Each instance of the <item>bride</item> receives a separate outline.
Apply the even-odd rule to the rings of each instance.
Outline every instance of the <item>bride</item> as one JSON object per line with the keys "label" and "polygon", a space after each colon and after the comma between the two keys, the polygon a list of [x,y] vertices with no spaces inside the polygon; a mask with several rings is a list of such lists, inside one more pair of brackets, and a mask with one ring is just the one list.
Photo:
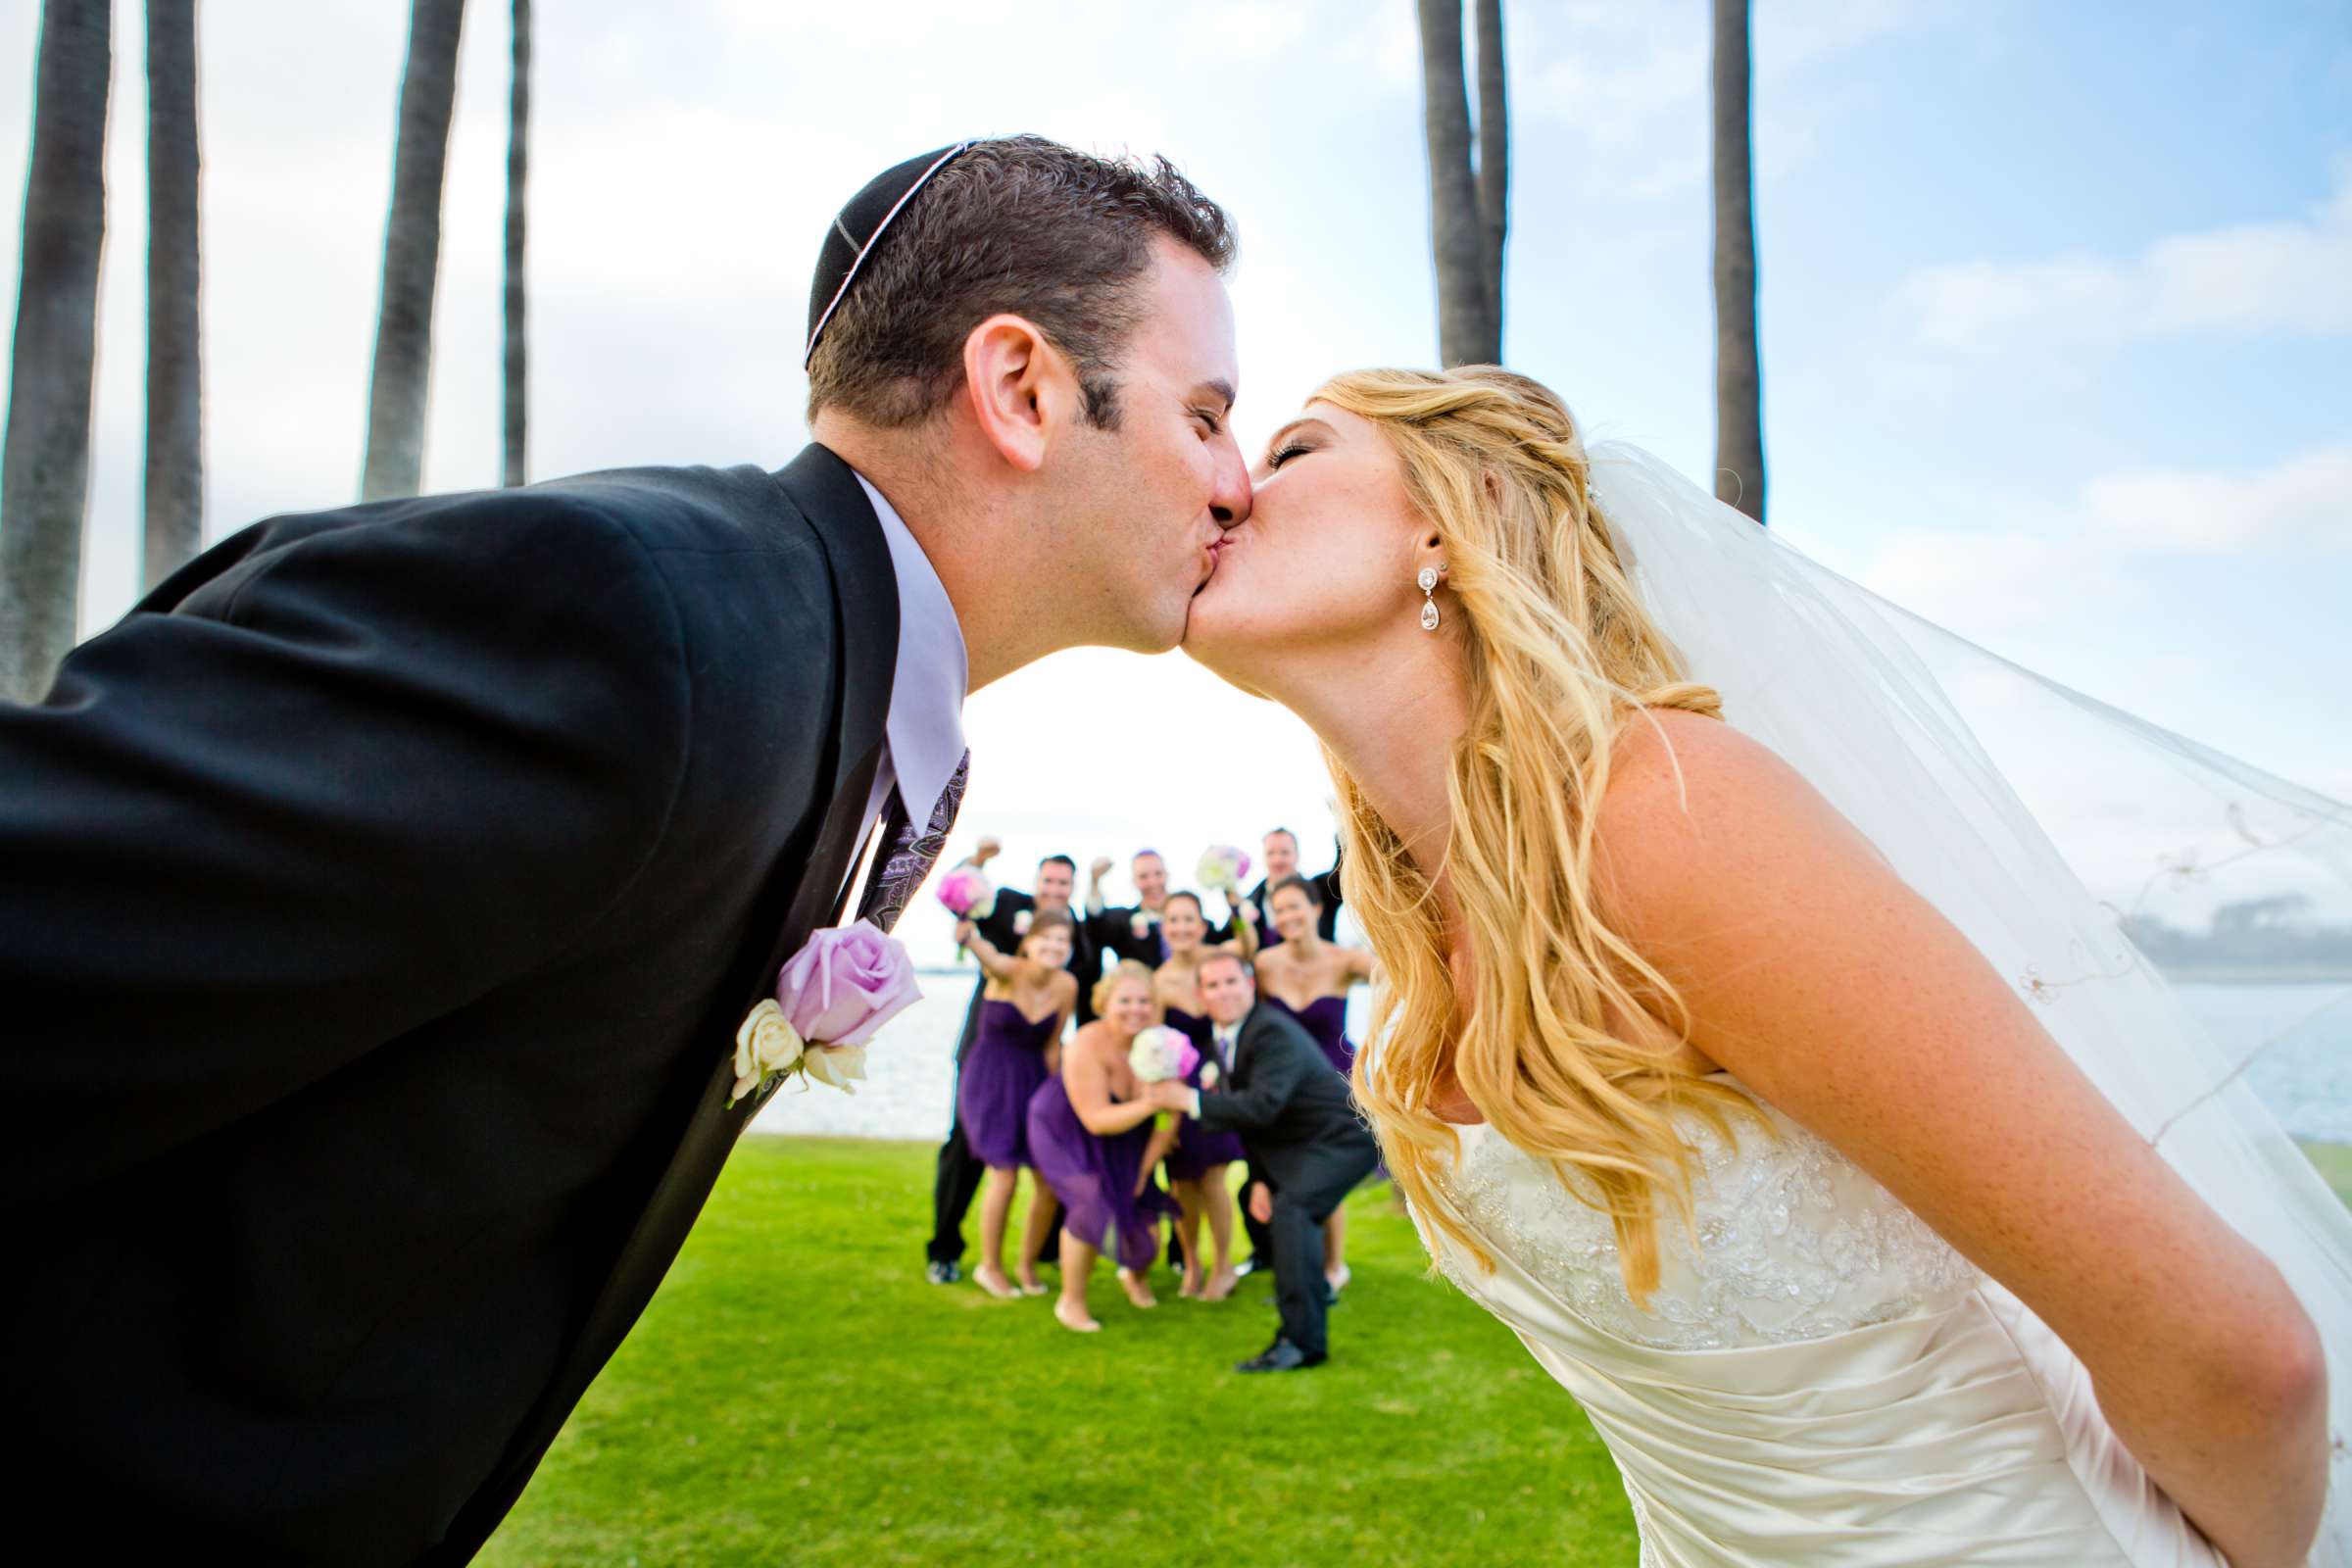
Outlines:
{"label": "bride", "polygon": [[1290,706],[1322,739],[1340,796],[1348,889],[1389,982],[1353,1083],[1435,1260],[1580,1400],[1618,1460],[1647,1564],[2273,1565],[2352,1562],[2352,1527],[2329,1511],[2331,1436],[2348,1407],[2327,1365],[2352,1339],[2352,1226],[2069,871],[1879,605],[1630,448],[1587,451],[1565,406],[1539,383],[1491,368],[1340,375],[1270,444],[1252,504],[1192,610],[1186,650],[1228,681]]}

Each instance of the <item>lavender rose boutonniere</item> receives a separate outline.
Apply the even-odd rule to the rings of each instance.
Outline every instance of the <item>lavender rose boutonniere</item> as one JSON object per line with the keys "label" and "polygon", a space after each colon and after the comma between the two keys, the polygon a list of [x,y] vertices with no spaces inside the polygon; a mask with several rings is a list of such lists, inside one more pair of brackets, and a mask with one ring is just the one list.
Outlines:
{"label": "lavender rose boutonniere", "polygon": [[883,1025],[920,997],[904,945],[865,920],[850,927],[821,929],[780,969],[775,999],[761,1001],[745,1019],[736,1038],[732,1105],[775,1079],[795,1074],[852,1093],[851,1084],[864,1077],[864,1046]]}

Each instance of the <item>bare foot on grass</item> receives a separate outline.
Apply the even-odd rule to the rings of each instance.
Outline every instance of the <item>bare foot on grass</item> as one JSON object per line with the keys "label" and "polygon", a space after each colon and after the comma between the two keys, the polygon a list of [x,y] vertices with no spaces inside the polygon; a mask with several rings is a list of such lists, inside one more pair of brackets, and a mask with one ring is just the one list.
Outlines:
{"label": "bare foot on grass", "polygon": [[1150,1309],[1158,1304],[1148,1283],[1140,1273],[1123,1267],[1117,1271],[1117,1278],[1132,1304],[1139,1308]]}
{"label": "bare foot on grass", "polygon": [[1238,1286],[1240,1276],[1236,1270],[1229,1266],[1218,1270],[1210,1276],[1200,1294],[1200,1298],[1206,1301],[1221,1301],[1227,1298]]}
{"label": "bare foot on grass", "polygon": [[988,1295],[999,1299],[1013,1299],[1018,1294],[1000,1266],[984,1263],[974,1269],[972,1277],[974,1283]]}
{"label": "bare foot on grass", "polygon": [[1077,1333],[1088,1334],[1100,1332],[1102,1326],[1100,1322],[1089,1315],[1082,1303],[1073,1303],[1066,1298],[1057,1298],[1053,1309],[1054,1315],[1063,1327]]}

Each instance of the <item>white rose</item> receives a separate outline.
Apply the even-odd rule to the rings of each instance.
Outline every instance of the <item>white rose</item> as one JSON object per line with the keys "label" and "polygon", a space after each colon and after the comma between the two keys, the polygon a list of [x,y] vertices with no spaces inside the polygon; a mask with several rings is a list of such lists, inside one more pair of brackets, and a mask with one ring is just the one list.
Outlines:
{"label": "white rose", "polygon": [[740,1100],[755,1091],[773,1072],[790,1068],[804,1057],[806,1046],[775,1000],[763,1000],[747,1015],[736,1036],[734,1100]]}
{"label": "white rose", "polygon": [[1015,913],[1013,921],[1013,929],[1016,936],[1025,936],[1031,928],[1033,919],[1031,911],[1022,910]]}
{"label": "white rose", "polygon": [[801,1059],[807,1077],[853,1094],[852,1083],[865,1079],[865,1048],[861,1045],[850,1046],[810,1046]]}
{"label": "white rose", "polygon": [[1221,1075],[1217,1064],[1212,1061],[1203,1064],[1200,1069],[1200,1087],[1204,1090],[1213,1090]]}

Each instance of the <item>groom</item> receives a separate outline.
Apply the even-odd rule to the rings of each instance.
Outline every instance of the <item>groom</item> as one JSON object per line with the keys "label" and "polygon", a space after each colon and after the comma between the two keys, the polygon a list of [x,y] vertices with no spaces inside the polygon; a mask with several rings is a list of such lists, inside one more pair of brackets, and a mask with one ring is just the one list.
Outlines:
{"label": "groom", "polygon": [[785,467],[626,469],[501,492],[396,501],[267,521],[211,550],[69,659],[43,705],[0,710],[0,1191],[11,1285],[0,1297],[0,1490],[15,1516],[74,1522],[108,1553],[259,1562],[464,1563],[498,1525],[567,1414],[655,1291],[755,1103],[726,1108],[736,1025],[813,928],[861,911],[888,927],[952,822],[964,783],[964,695],[1068,645],[1173,647],[1221,536],[1250,506],[1244,462],[1225,425],[1238,375],[1223,273],[1234,245],[1223,214],[1165,163],[1112,163],[1027,136],[940,149],[878,175],[830,226],[809,303],[809,446]]}
{"label": "groom", "polygon": [[1317,1366],[1327,1359],[1326,1317],[1330,1295],[1323,1269],[1323,1223],[1352,1189],[1370,1175],[1377,1163],[1377,1145],[1352,1106],[1347,1082],[1333,1071],[1315,1041],[1289,1014],[1258,1004],[1249,963],[1230,950],[1203,956],[1197,970],[1198,990],[1211,1022],[1211,1042],[1220,1069],[1216,1085],[1205,1094],[1174,1080],[1152,1085],[1150,1095],[1160,1107],[1195,1116],[1205,1131],[1239,1133],[1254,1172],[1262,1172],[1274,1190],[1270,1228],[1281,1331],[1267,1350],[1236,1367],[1241,1372],[1290,1371]]}

